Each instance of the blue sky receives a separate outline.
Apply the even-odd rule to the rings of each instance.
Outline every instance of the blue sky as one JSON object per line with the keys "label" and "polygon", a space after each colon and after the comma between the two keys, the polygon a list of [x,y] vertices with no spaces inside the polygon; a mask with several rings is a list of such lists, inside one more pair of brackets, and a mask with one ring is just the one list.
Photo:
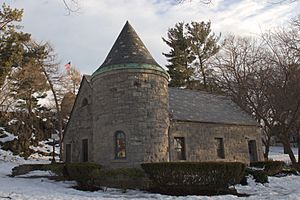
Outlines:
{"label": "blue sky", "polygon": [[262,32],[286,24],[292,18],[300,14],[300,1],[284,4],[271,4],[272,0],[245,0],[241,1],[233,0],[213,0],[210,5],[203,4],[196,0],[178,5],[171,5],[172,0],[79,0],[80,9],[79,12],[68,15],[61,0],[0,0],[0,2],[5,2],[13,7],[24,8],[24,16],[22,24],[24,27],[24,31],[31,33],[36,40],[50,42],[55,49],[58,55],[62,66],[66,63],[70,61],[77,66],[82,73],[87,74],[91,74],[101,65],[113,44],[126,21],[129,20],[155,59],[162,65],[166,65],[166,60],[162,53],[168,51],[168,47],[163,42],[161,38],[166,36],[168,28],[173,27],[177,22],[182,21],[186,22],[195,21],[206,21],[210,20],[212,24],[212,30],[217,33],[221,32],[223,36],[232,33],[237,35],[250,36],[257,36]]}

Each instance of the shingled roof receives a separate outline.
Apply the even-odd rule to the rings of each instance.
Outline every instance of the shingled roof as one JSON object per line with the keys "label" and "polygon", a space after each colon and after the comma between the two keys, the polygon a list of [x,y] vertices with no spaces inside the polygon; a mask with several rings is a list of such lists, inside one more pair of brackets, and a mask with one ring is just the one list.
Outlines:
{"label": "shingled roof", "polygon": [[96,71],[93,75],[103,72],[117,69],[132,68],[144,68],[151,69],[163,72],[168,76],[168,73],[161,67],[159,65],[153,58],[150,53],[147,49],[144,44],[128,21],[127,21],[118,37],[108,55],[103,63]]}
{"label": "shingled roof", "polygon": [[258,123],[249,115],[245,112],[238,106],[229,98],[224,96],[211,94],[206,92],[188,90],[184,89],[173,88],[169,88],[169,97],[170,115],[173,120],[190,121],[198,122],[215,123],[231,124],[244,125],[254,125],[258,126]]}
{"label": "shingled roof", "polygon": [[105,60],[101,66],[102,67],[118,64],[133,63],[149,64],[158,65],[149,52],[133,28],[129,23],[128,21],[127,21],[118,37],[108,55]]}

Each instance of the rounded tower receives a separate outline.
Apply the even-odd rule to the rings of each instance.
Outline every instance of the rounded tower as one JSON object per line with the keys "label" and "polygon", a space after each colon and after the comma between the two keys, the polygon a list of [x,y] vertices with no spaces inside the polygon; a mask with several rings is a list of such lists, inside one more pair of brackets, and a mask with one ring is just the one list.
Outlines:
{"label": "rounded tower", "polygon": [[92,75],[93,97],[93,142],[94,162],[101,164],[108,167],[137,167],[144,162],[163,162],[168,161],[168,137],[169,117],[168,82],[169,76],[165,69],[158,65],[130,24],[127,21],[104,62]]}

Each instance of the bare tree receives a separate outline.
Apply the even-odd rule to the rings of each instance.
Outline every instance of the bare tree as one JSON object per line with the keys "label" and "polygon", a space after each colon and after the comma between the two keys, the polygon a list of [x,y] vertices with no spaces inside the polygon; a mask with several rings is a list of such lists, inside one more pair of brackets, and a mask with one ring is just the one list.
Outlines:
{"label": "bare tree", "polygon": [[[193,0],[175,0],[175,2],[179,4],[182,3],[186,2],[190,2]],[[208,4],[212,3],[212,0],[201,0],[200,2],[204,4]]]}
{"label": "bare tree", "polygon": [[264,63],[264,58],[266,53],[262,42],[253,38],[245,38],[232,36],[228,36],[224,41],[224,43],[220,52],[216,57],[215,65],[218,69],[217,79],[219,85],[226,94],[232,97],[233,100],[242,108],[251,115],[253,115],[263,128],[264,134],[263,142],[265,146],[265,152],[264,156],[267,160],[268,155],[272,130],[275,123],[270,116],[269,109],[265,95],[267,84],[266,80],[271,72],[270,68]]}
{"label": "bare tree", "polygon": [[66,10],[67,10],[68,14],[68,15],[73,12],[78,12],[80,9],[79,1],[77,0],[62,0],[63,3]]}
{"label": "bare tree", "polygon": [[63,119],[61,113],[60,103],[64,94],[66,91],[63,87],[61,80],[63,76],[59,68],[59,64],[56,60],[56,55],[54,52],[54,50],[49,43],[41,44],[38,43],[32,40],[30,45],[31,45],[33,49],[39,49],[44,52],[44,56],[40,61],[40,68],[42,72],[46,79],[51,91],[55,105],[56,114],[57,118],[58,133],[59,137],[60,153],[60,158],[62,161],[63,151],[63,147],[62,143],[63,137]]}
{"label": "bare tree", "polygon": [[288,4],[299,1],[297,0],[270,0],[269,3],[274,4]]}
{"label": "bare tree", "polygon": [[77,68],[76,66],[72,65],[69,70],[68,69],[66,73],[64,73],[60,80],[62,84],[66,90],[66,92],[70,92],[74,94],[74,95],[77,94],[77,91],[80,85],[81,80],[82,78],[81,74]]}
{"label": "bare tree", "polygon": [[300,82],[299,84],[300,76],[300,39],[298,27],[290,26],[267,33],[262,36],[268,48],[269,53],[265,60],[274,68],[274,73],[268,78],[269,86],[267,95],[272,114],[277,123],[277,135],[280,139],[286,151],[289,155],[292,163],[296,164],[297,162],[290,145],[290,136],[293,130],[293,127],[297,127],[296,123],[298,123],[300,115]]}
{"label": "bare tree", "polygon": [[[68,13],[68,15],[74,12],[78,12],[80,10],[80,6],[79,4],[80,0],[62,0],[62,2],[64,5],[64,6]],[[190,2],[194,0],[171,0],[175,3],[173,4],[181,4],[185,2]],[[212,0],[197,0],[201,3],[204,4],[208,4],[212,3]]]}

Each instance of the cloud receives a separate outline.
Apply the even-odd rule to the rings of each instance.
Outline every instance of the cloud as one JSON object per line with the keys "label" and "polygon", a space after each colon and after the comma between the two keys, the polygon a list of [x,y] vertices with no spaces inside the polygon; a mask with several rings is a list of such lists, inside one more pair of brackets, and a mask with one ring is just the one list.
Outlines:
{"label": "cloud", "polygon": [[253,35],[258,34],[263,30],[286,23],[291,18],[297,15],[300,8],[300,1],[291,4],[279,5],[272,5],[267,1],[245,0],[241,1],[235,0],[214,0],[212,4],[205,5],[196,0],[178,5],[173,5],[171,0],[79,0],[81,8],[79,13],[73,13],[68,17],[63,5],[62,0],[12,0],[8,2],[12,7],[24,8],[24,30],[32,34],[37,40],[48,41],[52,43],[58,54],[63,65],[70,61],[76,64],[81,72],[90,74],[94,71],[101,65],[113,44],[126,21],[129,20],[148,48],[156,60],[162,65],[166,65],[166,60],[161,52],[167,52],[168,48],[163,42],[161,38],[166,36],[168,28],[173,27],[177,22],[182,21],[186,22],[195,21],[211,21],[213,32],[220,32],[224,35],[231,33],[242,35]]}

